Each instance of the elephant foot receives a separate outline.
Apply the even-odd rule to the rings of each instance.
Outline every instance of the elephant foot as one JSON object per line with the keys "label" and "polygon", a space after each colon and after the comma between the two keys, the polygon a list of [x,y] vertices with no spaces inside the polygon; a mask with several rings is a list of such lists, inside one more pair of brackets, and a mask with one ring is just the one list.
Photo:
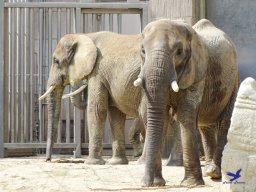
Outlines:
{"label": "elephant foot", "polygon": [[212,163],[212,164],[207,166],[206,168],[205,166],[205,172],[206,176],[209,176],[213,179],[220,179],[221,177],[221,171],[220,167]]}
{"label": "elephant foot", "polygon": [[91,165],[104,165],[105,164],[105,160],[101,158],[102,157],[96,158],[88,157],[85,161],[86,164]]}
{"label": "elephant foot", "polygon": [[146,160],[145,162],[145,157],[143,155],[141,156],[140,157],[137,161],[136,164],[145,164]]}
{"label": "elephant foot", "polygon": [[154,187],[165,186],[166,182],[163,177],[159,176],[155,176],[157,177],[154,177],[154,181],[152,182],[150,182],[146,181],[145,177],[143,177],[142,182],[142,187]]}
{"label": "elephant foot", "polygon": [[203,177],[207,177],[207,169],[210,167],[212,160],[208,160],[210,161],[206,161],[204,167],[203,171],[202,172]]}
{"label": "elephant foot", "polygon": [[137,146],[133,146],[133,155],[134,157],[138,157],[142,155],[143,149],[144,148],[140,145],[135,145]]}
{"label": "elephant foot", "polygon": [[180,185],[184,187],[193,187],[201,185],[204,185],[205,184],[203,179],[202,177],[198,178],[192,177],[185,177],[182,181]]}
{"label": "elephant foot", "polygon": [[107,160],[106,164],[113,165],[128,164],[128,159],[125,157],[112,157],[111,159]]}

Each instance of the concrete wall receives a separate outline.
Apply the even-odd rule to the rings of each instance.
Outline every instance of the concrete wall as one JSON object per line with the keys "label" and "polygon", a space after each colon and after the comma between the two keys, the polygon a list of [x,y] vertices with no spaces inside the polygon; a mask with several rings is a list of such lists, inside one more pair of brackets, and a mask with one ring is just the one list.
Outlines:
{"label": "concrete wall", "polygon": [[256,5],[256,1],[254,0],[206,0],[206,17],[214,23],[218,27],[225,31],[233,40],[236,45],[238,53],[238,62],[241,75],[241,80],[248,76],[256,78],[256,19],[255,15]]}

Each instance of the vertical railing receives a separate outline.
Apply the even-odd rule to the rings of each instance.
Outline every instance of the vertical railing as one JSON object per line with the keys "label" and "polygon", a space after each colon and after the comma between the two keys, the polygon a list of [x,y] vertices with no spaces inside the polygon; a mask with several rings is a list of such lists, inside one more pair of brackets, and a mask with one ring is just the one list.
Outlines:
{"label": "vertical railing", "polygon": [[[4,156],[4,109],[3,111],[4,107],[4,70],[4,28],[5,27],[1,26],[0,31],[0,158],[3,158]],[[0,3],[0,24],[4,25],[4,3],[2,0]]]}
{"label": "vertical railing", "polygon": [[[81,121],[80,110],[76,108],[74,110],[74,143],[76,143],[76,147],[74,153],[74,157],[81,157]],[[82,32],[81,29],[81,8],[76,8],[75,11],[75,32],[78,33]]]}

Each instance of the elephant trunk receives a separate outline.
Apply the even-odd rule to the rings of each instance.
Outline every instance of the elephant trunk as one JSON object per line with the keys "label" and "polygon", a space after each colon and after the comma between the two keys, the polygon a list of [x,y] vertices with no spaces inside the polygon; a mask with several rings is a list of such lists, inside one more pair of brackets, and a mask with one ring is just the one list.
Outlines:
{"label": "elephant trunk", "polygon": [[47,98],[48,116],[48,135],[47,140],[46,157],[46,161],[50,161],[51,159],[53,144],[55,140],[56,142],[57,133],[57,129],[60,117],[61,107],[61,99],[63,92],[64,88],[57,88],[49,94]]}
{"label": "elephant trunk", "polygon": [[157,174],[156,172],[158,168],[161,173],[161,165],[157,165],[156,162],[159,162],[158,158],[158,154],[160,154],[160,150],[162,142],[162,134],[165,121],[167,110],[168,99],[169,93],[169,80],[168,67],[169,59],[168,62],[162,54],[159,58],[159,52],[156,57],[152,61],[148,62],[147,67],[145,64],[145,89],[147,92],[148,99],[147,116],[147,127],[146,136],[147,142],[146,151],[145,184],[148,186],[152,185],[154,181],[154,177],[161,176],[159,172]]}

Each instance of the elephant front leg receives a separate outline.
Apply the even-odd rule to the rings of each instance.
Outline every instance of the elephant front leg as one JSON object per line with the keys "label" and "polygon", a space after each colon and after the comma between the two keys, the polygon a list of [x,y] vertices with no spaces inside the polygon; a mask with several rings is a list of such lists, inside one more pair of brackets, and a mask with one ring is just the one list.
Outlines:
{"label": "elephant front leg", "polygon": [[178,120],[180,121],[181,135],[183,154],[183,163],[185,170],[185,176],[182,182],[181,183],[182,186],[189,186],[204,185],[204,180],[203,182],[202,174],[199,157],[199,152],[197,140],[196,127],[197,121],[196,123],[197,115],[197,110],[193,107],[187,105],[183,108],[184,110],[178,112]]}
{"label": "elephant front leg", "polygon": [[90,90],[90,86],[89,85],[88,97],[87,118],[89,137],[89,155],[85,162],[85,163],[90,164],[105,164],[105,162],[102,157],[103,149],[102,142],[103,144],[103,135],[104,131],[103,129],[104,127],[107,114],[108,98],[108,93],[106,89],[102,86],[97,87],[94,83],[93,89]]}
{"label": "elephant front leg", "polygon": [[109,109],[109,120],[111,128],[112,148],[113,153],[112,158],[107,161],[107,164],[113,164],[111,165],[122,164],[128,164],[128,159],[126,158],[125,151],[125,140],[124,129],[125,125],[126,115],[120,111],[120,110],[115,107],[110,106]]}

